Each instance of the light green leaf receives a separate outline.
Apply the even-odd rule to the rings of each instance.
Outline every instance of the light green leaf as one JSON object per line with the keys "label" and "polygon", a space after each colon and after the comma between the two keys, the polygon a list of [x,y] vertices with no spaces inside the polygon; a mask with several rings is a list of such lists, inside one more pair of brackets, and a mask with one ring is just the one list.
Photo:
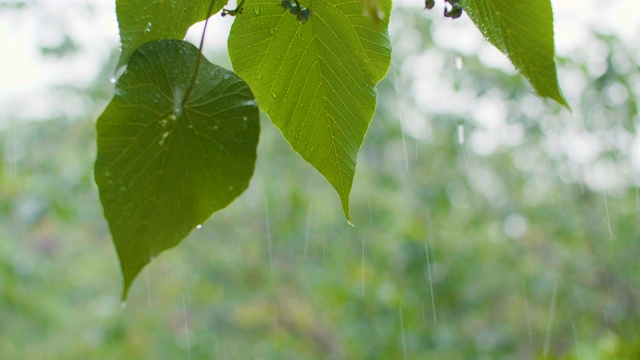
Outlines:
{"label": "light green leaf", "polygon": [[376,85],[384,76],[390,64],[391,49],[387,29],[391,5],[390,0],[382,0],[378,3],[381,19],[366,15],[362,0],[326,0],[302,1],[301,5],[311,10],[311,15],[305,24],[299,23],[296,16],[285,10],[275,0],[246,0],[244,14],[238,16],[232,27],[228,43],[230,57],[235,71],[248,82],[260,105],[296,151],[324,175],[340,196],[345,214],[349,221],[349,199],[358,152],[376,107]]}
{"label": "light green leaf", "polygon": [[[247,84],[231,72],[208,62],[192,44],[176,40],[164,40],[145,44],[131,56],[127,69],[117,83],[114,98],[97,121],[97,138],[98,152],[95,168],[95,176],[104,210],[119,257],[124,278],[124,299],[132,282],[143,267],[163,251],[175,246],[195,228],[204,222],[216,211],[225,207],[247,188],[254,169],[259,132],[259,114],[256,102]],[[201,63],[196,82],[192,83],[199,56]]]}
{"label": "light green leaf", "polygon": [[[211,0],[116,0],[116,8],[121,40],[121,55],[118,67],[126,64],[132,53],[141,45],[147,42],[164,39],[183,39],[189,27],[195,23],[206,19],[208,10],[211,4]],[[226,5],[227,0],[216,0],[212,13],[216,13]]]}
{"label": "light green leaf", "polygon": [[554,46],[553,15],[550,0],[462,0],[461,5],[483,35],[487,39],[502,52],[507,56],[518,71],[527,78],[535,91],[539,96],[551,98],[569,109],[568,104],[562,93],[558,83],[554,58]]}

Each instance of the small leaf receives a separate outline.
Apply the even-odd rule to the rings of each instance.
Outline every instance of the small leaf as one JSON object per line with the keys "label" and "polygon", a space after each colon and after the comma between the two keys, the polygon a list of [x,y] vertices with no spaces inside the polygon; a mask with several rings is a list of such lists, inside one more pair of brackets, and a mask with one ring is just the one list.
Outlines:
{"label": "small leaf", "polygon": [[568,104],[562,93],[558,83],[554,58],[554,48],[553,15],[550,0],[461,0],[460,4],[484,36],[495,46],[508,57],[518,71],[527,78],[535,91],[539,96],[551,98],[569,109]]}
{"label": "small leaf", "polygon": [[225,207],[247,188],[254,169],[259,132],[259,115],[257,105],[248,85],[234,74],[201,58],[201,66],[191,92],[199,51],[191,44],[176,40],[163,40],[144,44],[131,56],[127,69],[117,83],[114,98],[97,121],[97,138],[98,152],[95,167],[95,177],[104,211],[119,257],[124,278],[124,299],[132,282],[144,266],[163,251],[175,246],[195,228],[204,222],[215,212]]}
{"label": "small leaf", "polygon": [[[116,0],[116,10],[120,32],[121,44],[121,55],[118,67],[126,64],[132,53],[141,45],[147,42],[164,39],[183,39],[190,26],[197,22],[205,20],[212,0]],[[226,5],[227,0],[215,0],[212,14],[216,13]]]}
{"label": "small leaf", "polygon": [[379,0],[379,18],[367,15],[362,0],[328,0],[300,3],[304,7],[308,7],[311,15],[303,25],[299,22],[297,16],[270,0],[246,0],[245,13],[234,21],[228,43],[230,57],[235,71],[248,82],[261,107],[295,150],[325,176],[339,194],[347,220],[349,220],[349,197],[353,180],[358,152],[376,107],[376,85],[385,75],[390,64],[391,49],[387,28],[391,5],[390,0]]}

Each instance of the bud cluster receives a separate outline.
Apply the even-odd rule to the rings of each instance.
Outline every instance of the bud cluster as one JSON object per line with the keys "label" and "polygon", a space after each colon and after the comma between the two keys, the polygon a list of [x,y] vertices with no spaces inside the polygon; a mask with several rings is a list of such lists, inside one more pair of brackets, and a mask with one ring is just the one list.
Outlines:
{"label": "bud cluster", "polygon": [[[449,18],[456,19],[460,17],[463,10],[459,3],[459,0],[444,0],[445,2],[444,16]],[[425,9],[430,10],[435,6],[435,0],[425,0]]]}

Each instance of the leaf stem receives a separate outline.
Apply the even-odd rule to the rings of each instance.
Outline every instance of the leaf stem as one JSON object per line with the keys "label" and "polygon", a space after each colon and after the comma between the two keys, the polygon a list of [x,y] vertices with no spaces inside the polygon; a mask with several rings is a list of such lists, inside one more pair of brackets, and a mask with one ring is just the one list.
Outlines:
{"label": "leaf stem", "polygon": [[203,56],[203,46],[206,32],[209,20],[212,14],[215,2],[215,0],[212,0],[210,4],[209,8],[207,12],[207,17],[204,24],[202,35],[200,40],[199,49],[199,56],[197,57],[195,69],[192,82],[191,82],[190,86],[184,96],[182,102],[183,107],[191,94],[194,88],[198,74],[201,64],[201,60]]}

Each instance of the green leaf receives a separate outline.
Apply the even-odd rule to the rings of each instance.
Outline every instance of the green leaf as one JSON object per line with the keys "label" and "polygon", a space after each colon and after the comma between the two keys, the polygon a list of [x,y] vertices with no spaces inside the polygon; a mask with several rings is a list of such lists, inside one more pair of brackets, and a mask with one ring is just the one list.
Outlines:
{"label": "green leaf", "polygon": [[366,15],[370,9],[364,9],[362,0],[332,0],[302,1],[301,6],[310,8],[311,14],[306,23],[301,24],[295,16],[272,0],[246,0],[243,14],[238,16],[232,27],[228,42],[230,57],[235,71],[248,82],[260,105],[296,151],[322,173],[339,194],[347,220],[349,220],[349,199],[358,152],[376,107],[376,85],[384,76],[390,64],[391,49],[387,28],[391,5],[390,0],[380,0],[378,4],[381,18]]}
{"label": "green leaf", "polygon": [[554,58],[554,48],[553,15],[550,0],[462,0],[461,5],[483,35],[497,48],[507,56],[518,71],[527,78],[535,91],[539,96],[551,98],[569,109],[568,104],[562,93],[558,83]]}
{"label": "green leaf", "polygon": [[[165,39],[183,39],[190,26],[197,22],[205,20],[212,0],[116,0],[116,10],[120,33],[121,43],[121,55],[118,67],[126,64],[130,56],[138,47],[147,42]],[[212,13],[216,13],[226,5],[227,0],[216,0]]]}
{"label": "green leaf", "polygon": [[[225,207],[247,188],[254,169],[259,132],[259,114],[256,102],[247,84],[231,72],[208,62],[192,44],[176,40],[164,40],[145,44],[131,56],[127,69],[117,83],[114,97],[97,122],[97,140],[98,152],[95,167],[95,177],[104,211],[119,257],[124,278],[124,299],[132,282],[144,266],[163,251],[175,246],[195,228],[206,220],[215,212]],[[193,83],[196,66],[199,56],[201,64],[195,83]]]}

